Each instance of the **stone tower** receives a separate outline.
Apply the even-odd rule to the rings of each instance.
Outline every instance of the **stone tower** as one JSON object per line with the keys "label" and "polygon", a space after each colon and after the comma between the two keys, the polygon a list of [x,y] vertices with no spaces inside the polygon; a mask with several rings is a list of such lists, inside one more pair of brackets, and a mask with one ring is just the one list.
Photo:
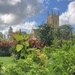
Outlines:
{"label": "stone tower", "polygon": [[59,12],[58,10],[58,14],[55,14],[53,11],[53,9],[51,14],[48,14],[47,20],[47,24],[52,25],[56,28],[59,27]]}
{"label": "stone tower", "polygon": [[31,34],[30,32],[29,40],[36,40],[35,35],[35,29],[32,29]]}

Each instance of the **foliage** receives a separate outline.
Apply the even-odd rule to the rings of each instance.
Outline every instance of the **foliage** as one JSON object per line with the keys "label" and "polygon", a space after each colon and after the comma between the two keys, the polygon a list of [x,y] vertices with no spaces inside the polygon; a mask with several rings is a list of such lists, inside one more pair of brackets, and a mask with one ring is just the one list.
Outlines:
{"label": "foliage", "polygon": [[[24,38],[23,36],[19,34],[15,34],[13,35],[16,40],[16,47],[15,45],[11,47],[11,52],[13,52],[13,53],[17,60],[18,59],[22,57],[25,58],[25,56],[26,58],[25,53],[27,53],[27,49],[29,46],[29,44],[27,40],[29,35],[27,34],[25,34]],[[26,36],[26,37],[25,38],[25,36]]]}
{"label": "foliage", "polygon": [[4,73],[4,71],[1,71],[6,75],[46,75],[47,73],[47,69],[45,63],[46,65],[47,60],[48,60],[46,55],[40,52],[41,51],[36,49],[32,48],[34,49],[30,48],[32,49],[28,49],[28,54],[26,59],[20,59],[13,65],[7,66],[7,68]]}
{"label": "foliage", "polygon": [[72,34],[73,28],[72,29],[71,25],[63,25],[59,27],[55,32],[56,35],[58,39],[61,39],[68,40],[72,38]]}
{"label": "foliage", "polygon": [[[75,72],[75,46],[74,41],[70,40],[61,40],[63,41],[56,39],[55,39],[51,45],[52,46],[46,46],[42,49],[41,50],[36,48],[29,48],[29,44],[26,39],[27,39],[28,35],[25,40],[25,37],[19,39],[19,37],[17,37],[17,33],[15,39],[19,42],[16,44],[16,48],[15,46],[12,46],[11,50],[14,50],[15,55],[17,53],[19,57],[18,60],[16,60],[15,64],[13,64],[6,66],[2,65],[4,66],[1,66],[1,72],[6,75],[70,75]],[[26,41],[22,41],[22,39],[24,40]],[[49,42],[50,44],[51,39]],[[61,42],[61,46],[60,44]]]}
{"label": "foliage", "polygon": [[42,49],[44,47],[44,43],[42,41],[35,39],[37,40],[30,40],[29,43],[29,47],[32,48]]}
{"label": "foliage", "polygon": [[45,53],[48,57],[48,59],[49,59],[47,64],[48,66],[49,72],[50,70],[51,75],[71,75],[75,70],[75,59],[74,61],[75,57],[75,52],[74,48],[75,50],[75,45],[72,46],[72,44],[68,42],[64,41],[64,43],[62,47],[57,48],[51,47],[53,48],[47,47],[46,47],[42,50],[44,54]]}
{"label": "foliage", "polygon": [[0,31],[0,42],[3,38],[3,35]]}
{"label": "foliage", "polygon": [[39,34],[38,35],[40,40],[45,43],[45,44],[50,46],[54,38],[54,33],[53,29],[54,31],[53,27],[52,27],[49,25],[48,24],[44,24],[44,25],[39,26],[38,31]]}
{"label": "foliage", "polygon": [[18,44],[16,47],[17,52],[19,52],[23,47],[23,45]]}
{"label": "foliage", "polygon": [[[42,49],[44,50],[40,51],[40,50],[35,48],[31,48],[27,49],[27,54],[28,52],[27,56],[25,52],[26,58],[24,59],[20,59],[13,65],[6,67],[6,69],[4,73],[6,75],[71,75],[75,70],[75,59],[74,61],[75,57],[75,52],[74,48],[75,50],[75,45],[72,45],[69,40],[68,42],[64,41],[63,41],[63,43],[62,47],[57,47],[51,46],[53,47],[47,47],[47,46]],[[68,45],[69,43],[69,47]],[[56,46],[58,46],[57,44]]]}
{"label": "foliage", "polygon": [[13,30],[11,26],[8,31],[9,34],[13,32]]}
{"label": "foliage", "polygon": [[2,41],[0,44],[0,56],[10,56],[10,54],[9,50],[11,46],[11,44],[10,43],[6,41]]}
{"label": "foliage", "polygon": [[[53,46],[50,47],[46,46],[41,50],[43,51],[38,50],[40,49],[32,48],[27,48],[25,53],[23,54],[24,53],[20,53],[24,55],[23,56],[25,55],[25,58],[24,59],[20,59],[15,62],[15,64],[11,64],[10,66],[4,67],[7,69],[3,69],[2,73],[6,75],[71,75],[75,70],[75,59],[74,61],[75,57],[75,52],[74,48],[75,50],[75,45],[72,45],[72,41],[68,40],[70,41],[67,41],[63,40],[62,43],[62,47],[61,47],[57,45],[58,43],[53,45]],[[24,47],[24,45],[23,46],[23,50],[25,50]],[[22,43],[24,44],[26,43]]]}
{"label": "foliage", "polygon": [[0,61],[0,73],[2,69],[3,68],[1,68],[3,63]]}
{"label": "foliage", "polygon": [[16,40],[16,41],[20,41],[23,40],[23,36],[18,34],[15,34],[13,35]]}
{"label": "foliage", "polygon": [[13,45],[11,46],[16,46],[18,43],[19,42],[15,40],[11,43]]}

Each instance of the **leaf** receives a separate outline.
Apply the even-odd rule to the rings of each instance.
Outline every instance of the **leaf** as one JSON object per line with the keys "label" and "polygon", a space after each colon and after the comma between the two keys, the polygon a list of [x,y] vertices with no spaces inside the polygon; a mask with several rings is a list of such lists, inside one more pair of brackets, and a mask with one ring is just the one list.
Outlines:
{"label": "leaf", "polygon": [[19,41],[23,40],[23,36],[18,34],[15,34],[13,35],[16,40]]}
{"label": "leaf", "polygon": [[17,44],[16,48],[17,52],[21,51],[23,47],[23,45],[19,44]]}
{"label": "leaf", "polygon": [[26,47],[30,46],[29,45],[29,43],[27,42],[25,42]]}
{"label": "leaf", "polygon": [[27,51],[35,51],[37,49],[35,48],[28,48]]}
{"label": "leaf", "polygon": [[29,38],[29,34],[26,34],[24,37],[25,41],[26,40]]}

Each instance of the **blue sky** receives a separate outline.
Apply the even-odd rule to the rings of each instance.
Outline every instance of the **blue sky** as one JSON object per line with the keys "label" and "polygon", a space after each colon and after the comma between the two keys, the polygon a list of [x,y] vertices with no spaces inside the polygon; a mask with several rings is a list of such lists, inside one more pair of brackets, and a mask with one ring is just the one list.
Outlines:
{"label": "blue sky", "polygon": [[[37,25],[35,26],[37,26],[43,23],[44,21],[46,23],[48,12],[49,12],[50,14],[53,9],[56,14],[57,14],[59,9],[60,15],[68,10],[68,5],[75,0],[58,0],[60,1],[56,0],[49,0],[47,4],[46,2],[43,3],[45,8],[42,12],[37,14],[36,16],[28,18],[25,22],[27,21],[31,21],[35,20],[37,23]],[[73,25],[72,23],[73,27],[75,27],[74,24]]]}
{"label": "blue sky", "polygon": [[60,13],[60,17],[59,15],[60,18],[59,23],[60,21],[60,25],[67,24],[69,24],[73,26],[74,28],[75,26],[75,0],[0,0],[0,32],[2,32],[6,34],[8,31],[9,27],[12,27],[14,32],[19,30],[20,29],[23,31],[25,31],[29,33],[33,28],[35,28],[44,22],[45,23],[46,23],[47,17],[47,13],[50,12],[51,14],[52,8],[56,14],[59,9]]}

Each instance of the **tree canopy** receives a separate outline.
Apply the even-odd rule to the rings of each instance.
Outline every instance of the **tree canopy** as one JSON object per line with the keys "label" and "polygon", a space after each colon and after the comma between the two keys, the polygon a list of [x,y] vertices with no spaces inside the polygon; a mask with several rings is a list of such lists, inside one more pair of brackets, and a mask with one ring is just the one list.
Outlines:
{"label": "tree canopy", "polygon": [[53,30],[54,30],[52,26],[51,28],[51,26],[47,24],[42,24],[44,25],[40,25],[38,29],[38,33],[39,39],[47,45],[49,45],[53,42],[52,41],[54,38]]}
{"label": "tree canopy", "polygon": [[72,33],[73,29],[71,25],[63,25],[61,26],[57,29],[56,34],[59,39],[63,39],[68,40],[71,38],[72,38]]}

